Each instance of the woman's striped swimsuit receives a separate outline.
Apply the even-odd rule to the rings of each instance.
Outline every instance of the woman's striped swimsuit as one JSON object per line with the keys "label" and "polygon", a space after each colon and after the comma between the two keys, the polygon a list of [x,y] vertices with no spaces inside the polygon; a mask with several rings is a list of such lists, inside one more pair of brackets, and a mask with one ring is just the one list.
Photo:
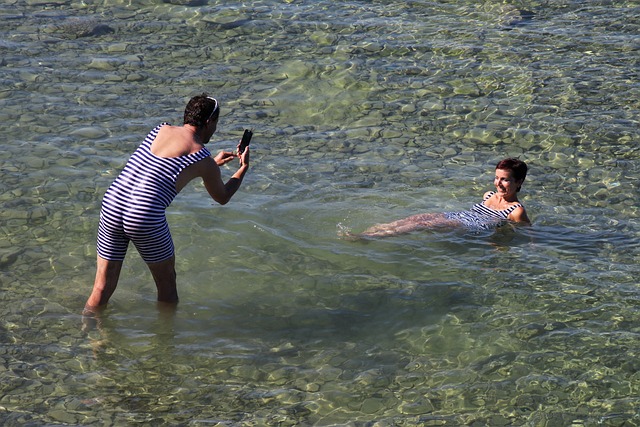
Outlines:
{"label": "woman's striped swimsuit", "polygon": [[165,211],[177,194],[175,184],[180,172],[188,166],[206,158],[212,154],[204,147],[196,153],[172,158],[165,158],[154,155],[150,148],[161,127],[168,123],[162,123],[153,129],[147,136],[144,141],[132,155],[122,171],[109,188],[103,198],[97,242],[97,253],[104,259],[116,261],[124,261],[130,239],[146,263],[154,263],[170,259],[174,254],[174,246],[165,215]]}
{"label": "woman's striped swimsuit", "polygon": [[[470,211],[456,212],[448,212],[444,214],[447,219],[458,221],[468,228],[478,230],[491,230],[501,225],[507,220],[510,213],[523,205],[518,203],[503,210],[495,210],[484,205],[484,203],[478,203],[473,205]],[[496,192],[490,192],[483,200],[483,202],[490,198]]]}

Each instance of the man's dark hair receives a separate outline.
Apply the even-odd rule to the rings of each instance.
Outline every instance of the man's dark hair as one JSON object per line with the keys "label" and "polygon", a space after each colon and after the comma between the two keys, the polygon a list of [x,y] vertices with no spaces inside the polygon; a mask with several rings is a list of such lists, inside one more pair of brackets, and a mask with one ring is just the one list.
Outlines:
{"label": "man's dark hair", "polygon": [[185,109],[184,116],[184,124],[192,125],[198,128],[203,127],[209,119],[216,119],[219,115],[219,108],[216,100],[204,93],[190,99]]}

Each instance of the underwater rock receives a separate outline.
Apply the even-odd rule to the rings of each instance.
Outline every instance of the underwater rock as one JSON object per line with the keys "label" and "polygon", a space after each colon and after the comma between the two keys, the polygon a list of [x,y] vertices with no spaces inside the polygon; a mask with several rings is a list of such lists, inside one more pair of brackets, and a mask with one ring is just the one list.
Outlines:
{"label": "underwater rock", "polygon": [[493,355],[486,358],[473,364],[472,367],[475,371],[484,375],[490,374],[496,371],[501,368],[505,367],[511,364],[516,358],[517,354],[514,352],[507,352],[502,354]]}
{"label": "underwater rock", "polygon": [[175,5],[184,6],[203,6],[207,4],[209,0],[163,0],[164,3]]}
{"label": "underwater rock", "polygon": [[526,24],[530,22],[535,17],[535,13],[531,11],[522,9],[511,9],[500,17],[501,21],[501,25],[505,27],[504,30],[509,30],[514,27]]}
{"label": "underwater rock", "polygon": [[174,4],[177,6],[204,6],[209,2],[206,0],[162,0],[163,3]]}
{"label": "underwater rock", "polygon": [[535,13],[531,11],[518,9],[517,11],[510,16],[508,21],[504,24],[512,27],[528,23],[535,17]]}
{"label": "underwater rock", "polygon": [[66,21],[57,27],[58,30],[62,32],[65,38],[79,38],[86,37],[101,36],[116,32],[113,28],[106,24],[99,23],[92,19],[87,19],[73,18]]}
{"label": "underwater rock", "polygon": [[107,34],[114,33],[115,31],[114,29],[109,26],[105,24],[98,24],[90,31],[85,35],[90,36],[99,36]]}
{"label": "underwater rock", "polygon": [[211,29],[217,30],[221,30],[225,31],[235,29],[243,26],[251,22],[251,19],[243,19],[227,22],[221,22],[207,21],[205,18],[204,20]]}
{"label": "underwater rock", "polygon": [[505,4],[499,4],[487,3],[481,8],[487,13],[495,17],[498,22],[498,25],[502,26],[504,30],[510,30],[514,27],[529,23],[536,16],[535,12],[524,9],[520,9],[513,5]]}

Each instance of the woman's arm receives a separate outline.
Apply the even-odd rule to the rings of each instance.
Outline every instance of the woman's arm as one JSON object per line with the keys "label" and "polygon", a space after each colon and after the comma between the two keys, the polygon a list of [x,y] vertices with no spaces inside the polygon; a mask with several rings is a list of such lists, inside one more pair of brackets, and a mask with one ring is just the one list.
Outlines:
{"label": "woman's arm", "polygon": [[509,214],[508,219],[517,223],[523,224],[526,225],[531,225],[531,222],[527,215],[526,211],[523,205],[519,207],[514,210],[514,211]]}

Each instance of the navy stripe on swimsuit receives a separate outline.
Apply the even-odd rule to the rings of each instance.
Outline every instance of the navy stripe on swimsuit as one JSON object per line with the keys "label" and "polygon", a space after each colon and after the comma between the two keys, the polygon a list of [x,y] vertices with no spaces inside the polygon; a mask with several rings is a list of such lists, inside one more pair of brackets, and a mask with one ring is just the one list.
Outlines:
{"label": "navy stripe on swimsuit", "polygon": [[484,199],[482,203],[478,203],[473,205],[470,211],[454,212],[443,213],[447,219],[459,221],[467,228],[478,230],[491,230],[503,224],[507,220],[510,213],[523,205],[517,203],[503,210],[498,210],[487,207],[484,202],[496,193],[491,191]]}
{"label": "navy stripe on swimsuit", "polygon": [[154,128],[146,137],[143,142],[132,155],[122,171],[109,188],[103,198],[98,232],[97,247],[98,254],[106,260],[124,261],[129,241],[133,242],[145,262],[152,263],[163,261],[174,256],[174,247],[165,214],[166,209],[177,195],[175,184],[180,172],[190,165],[211,156],[209,150],[204,147],[196,153],[172,158],[165,158],[154,155],[151,151],[151,146],[162,126],[168,123],[162,123]]}

